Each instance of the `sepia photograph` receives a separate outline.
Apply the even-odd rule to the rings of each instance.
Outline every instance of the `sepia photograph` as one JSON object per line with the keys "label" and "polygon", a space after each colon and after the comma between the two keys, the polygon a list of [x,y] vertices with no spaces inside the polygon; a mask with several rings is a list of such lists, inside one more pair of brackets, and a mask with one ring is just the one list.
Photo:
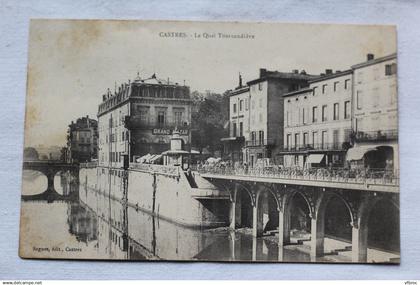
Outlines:
{"label": "sepia photograph", "polygon": [[235,262],[352,263],[400,264],[399,148],[398,139],[397,28],[391,25],[368,25],[176,21],[31,19],[29,33],[19,246],[19,257],[33,259],[66,259]]}

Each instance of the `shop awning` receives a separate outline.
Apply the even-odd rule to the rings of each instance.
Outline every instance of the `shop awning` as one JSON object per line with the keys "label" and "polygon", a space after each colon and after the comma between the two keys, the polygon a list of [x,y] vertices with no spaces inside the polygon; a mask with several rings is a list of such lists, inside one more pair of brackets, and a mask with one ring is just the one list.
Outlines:
{"label": "shop awning", "polygon": [[156,155],[153,157],[149,159],[150,163],[153,163],[158,160],[162,158],[162,155]]}
{"label": "shop awning", "polygon": [[323,159],[325,155],[326,154],[312,154],[308,156],[307,163],[321,163],[321,162]]}
{"label": "shop awning", "polygon": [[365,154],[366,153],[370,151],[376,150],[376,147],[374,146],[368,145],[370,146],[359,146],[351,148],[347,151],[346,161],[358,160],[361,160]]}

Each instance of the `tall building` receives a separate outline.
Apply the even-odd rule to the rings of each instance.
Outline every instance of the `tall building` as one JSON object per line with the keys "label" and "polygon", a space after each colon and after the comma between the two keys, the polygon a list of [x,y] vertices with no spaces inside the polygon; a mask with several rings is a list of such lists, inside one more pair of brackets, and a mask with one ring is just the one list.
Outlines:
{"label": "tall building", "polygon": [[352,70],[338,71],[334,73],[328,68],[325,74],[316,79],[310,81],[309,88],[303,89],[285,94],[284,99],[284,148],[281,152],[283,157],[283,165],[289,167],[297,167],[314,166],[318,167],[329,166],[339,167],[344,165],[346,151],[350,147],[351,125]]}
{"label": "tall building", "polygon": [[229,136],[221,139],[224,148],[223,153],[228,155],[226,157],[234,162],[243,162],[243,148],[245,145],[245,138],[249,137],[249,122],[250,115],[249,111],[250,99],[249,86],[243,86],[241,75],[239,78],[239,85],[233,90],[229,92]]}
{"label": "tall building", "polygon": [[189,87],[170,82],[169,80],[158,79],[154,73],[150,78],[143,79],[138,76],[134,81],[123,84],[113,93],[109,91],[103,95],[103,100],[98,109],[99,135],[99,166],[113,167],[120,168],[139,157],[148,154],[159,154],[169,149],[171,135],[174,129],[178,130],[186,147],[190,144],[191,100]]}
{"label": "tall building", "polygon": [[98,146],[98,123],[97,121],[86,116],[78,119],[74,123],[73,120],[68,127],[67,136],[67,153],[65,156],[66,161],[70,163],[76,162],[77,163],[83,162],[87,162],[97,158]]}
{"label": "tall building", "polygon": [[397,96],[397,55],[393,54],[375,59],[373,54],[368,54],[366,61],[352,66],[353,72],[353,111],[354,147],[350,149],[347,156],[347,160],[354,164],[363,166],[372,169],[389,169],[395,170],[398,166],[398,119]]}
{"label": "tall building", "polygon": [[248,165],[255,166],[261,159],[268,158],[274,163],[278,163],[279,152],[283,147],[284,125],[283,104],[283,95],[289,92],[307,87],[310,79],[316,78],[316,76],[308,75],[303,69],[299,74],[298,70],[288,73],[289,72],[268,71],[265,69],[260,69],[260,73],[259,78],[248,82],[249,90],[249,100],[250,104],[249,111],[249,135],[246,139],[244,150],[244,159]]}

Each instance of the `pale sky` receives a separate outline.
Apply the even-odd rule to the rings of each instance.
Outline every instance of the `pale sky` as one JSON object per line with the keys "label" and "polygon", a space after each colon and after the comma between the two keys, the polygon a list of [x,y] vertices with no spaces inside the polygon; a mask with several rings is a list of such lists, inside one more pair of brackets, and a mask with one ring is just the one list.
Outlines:
{"label": "pale sky", "polygon": [[[96,119],[97,108],[107,88],[114,90],[115,82],[119,85],[135,78],[138,71],[141,77],[150,77],[154,72],[160,78],[187,84],[191,87],[191,91],[197,90],[202,92],[209,90],[220,93],[238,86],[238,72],[241,72],[245,82],[257,78],[260,68],[289,72],[294,69],[304,70],[308,73],[318,74],[329,68],[336,70],[348,70],[351,65],[365,61],[367,53],[374,53],[376,58],[396,52],[396,34],[394,26],[317,25],[313,24],[286,24],[186,22],[99,21],[43,20],[32,20],[30,30],[28,75],[25,132],[25,146],[44,145],[65,145],[67,125],[73,120],[86,115]],[[254,35],[255,39],[219,39],[217,33]],[[187,34],[185,38],[172,38],[158,36],[162,32],[179,32]],[[216,34],[215,39],[194,38],[194,33],[203,35],[203,33]]]}

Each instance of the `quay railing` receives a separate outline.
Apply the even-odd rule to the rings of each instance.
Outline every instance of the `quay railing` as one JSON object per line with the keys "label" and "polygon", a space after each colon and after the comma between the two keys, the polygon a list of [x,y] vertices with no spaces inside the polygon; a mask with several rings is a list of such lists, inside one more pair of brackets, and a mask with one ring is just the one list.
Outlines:
{"label": "quay railing", "polygon": [[282,168],[274,166],[272,167],[257,167],[251,168],[224,166],[208,166],[204,165],[196,168],[199,173],[204,174],[212,174],[226,176],[239,176],[261,178],[272,178],[298,180],[316,181],[349,183],[368,184],[399,186],[399,174],[398,170],[372,169],[357,169],[335,168],[310,168],[306,169],[298,168]]}
{"label": "quay railing", "polygon": [[174,166],[158,165],[154,164],[138,163],[130,163],[130,168],[135,170],[139,170],[145,172],[157,173],[159,174],[173,176],[179,177],[180,176],[180,172],[179,167]]}
{"label": "quay railing", "polygon": [[275,143],[277,142],[273,139],[269,139],[261,140],[256,139],[258,140],[248,140],[245,142],[246,146],[252,147],[265,146],[269,146],[277,144]]}

